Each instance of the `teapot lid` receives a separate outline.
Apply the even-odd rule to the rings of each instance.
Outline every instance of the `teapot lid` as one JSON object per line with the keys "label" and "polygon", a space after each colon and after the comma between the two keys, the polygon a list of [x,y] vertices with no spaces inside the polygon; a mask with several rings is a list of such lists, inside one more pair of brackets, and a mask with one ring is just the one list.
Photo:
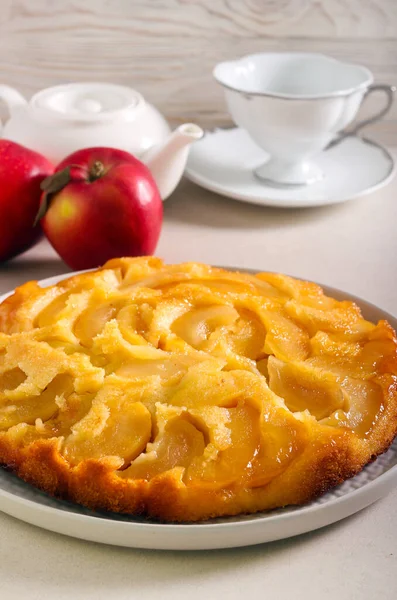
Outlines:
{"label": "teapot lid", "polygon": [[145,103],[143,97],[136,91],[128,87],[114,84],[102,83],[70,83],[49,88],[41,91],[34,95],[30,102],[30,106],[40,112],[42,116],[83,121],[98,121],[112,119],[121,115],[127,111],[136,110]]}

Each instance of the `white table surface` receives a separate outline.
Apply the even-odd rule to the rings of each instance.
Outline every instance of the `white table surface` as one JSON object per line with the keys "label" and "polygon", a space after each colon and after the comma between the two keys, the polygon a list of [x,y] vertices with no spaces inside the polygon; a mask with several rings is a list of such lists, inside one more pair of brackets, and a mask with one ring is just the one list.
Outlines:
{"label": "white table surface", "polygon": [[[205,552],[168,552],[127,549],[86,542],[45,531],[0,513],[0,600],[105,600],[155,599],[174,600],[259,598],[320,600],[389,600],[397,598],[397,489],[374,505],[343,521],[320,530],[288,540],[241,549]],[[370,196],[338,206],[303,210],[266,209],[225,199],[185,182],[165,205],[165,222],[157,253],[168,262],[197,261],[283,272],[308,279],[316,280],[360,296],[397,315],[397,179],[386,188]],[[6,291],[29,279],[42,279],[68,270],[44,240],[31,251],[0,268],[0,291]]]}

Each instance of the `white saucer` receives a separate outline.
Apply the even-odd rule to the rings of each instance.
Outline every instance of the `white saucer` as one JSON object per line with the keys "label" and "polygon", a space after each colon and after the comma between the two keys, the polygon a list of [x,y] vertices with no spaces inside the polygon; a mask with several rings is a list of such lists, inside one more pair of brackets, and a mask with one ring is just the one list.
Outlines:
{"label": "white saucer", "polygon": [[[389,450],[363,469],[359,474],[304,506],[289,507],[251,515],[213,519],[202,523],[184,524],[165,524],[142,518],[99,511],[95,512],[73,503],[55,499],[35,488],[4,469],[0,467],[0,511],[26,522],[48,530],[73,537],[107,544],[137,548],[177,550],[203,550],[247,546],[286,538],[315,530],[345,518],[361,510],[386,495],[397,483],[397,437]],[[392,326],[397,329],[397,319],[371,304],[350,294],[322,285],[325,293],[337,299],[353,300],[361,307],[364,317],[372,321],[387,319]],[[43,287],[52,285],[73,274],[69,273],[39,281]],[[8,295],[0,296],[0,303]],[[255,272],[246,268],[246,272]]]}
{"label": "white saucer", "polygon": [[363,138],[351,137],[324,152],[316,158],[316,163],[325,173],[324,179],[308,186],[277,187],[259,180],[252,171],[266,160],[266,154],[249,137],[245,131],[239,128],[234,128],[206,133],[205,137],[192,146],[185,174],[190,180],[207,189],[237,200],[267,206],[290,207],[312,207],[343,202],[372,192],[386,185],[394,175],[395,169],[394,159],[386,149],[374,142]]}

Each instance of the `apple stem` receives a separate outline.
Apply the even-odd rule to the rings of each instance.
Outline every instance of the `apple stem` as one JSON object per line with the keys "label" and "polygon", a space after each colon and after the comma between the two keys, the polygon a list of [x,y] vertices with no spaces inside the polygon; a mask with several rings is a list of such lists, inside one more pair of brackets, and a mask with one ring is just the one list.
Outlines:
{"label": "apple stem", "polygon": [[89,173],[89,175],[90,181],[94,181],[102,176],[104,172],[104,167],[103,163],[99,161],[95,161],[91,167]]}

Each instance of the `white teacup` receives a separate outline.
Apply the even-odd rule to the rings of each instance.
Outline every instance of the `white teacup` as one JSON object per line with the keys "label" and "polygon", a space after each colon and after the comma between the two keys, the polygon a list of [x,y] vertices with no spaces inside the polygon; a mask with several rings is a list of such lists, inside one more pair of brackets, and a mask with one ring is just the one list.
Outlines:
{"label": "white teacup", "polygon": [[[361,127],[384,116],[392,104],[394,87],[387,85],[374,85],[372,73],[365,67],[339,61],[321,54],[320,53],[264,53],[247,56],[238,60],[219,63],[214,70],[214,77],[224,88],[228,108],[235,123],[246,130],[255,142],[270,155],[270,159],[255,169],[255,174],[261,179],[284,185],[298,185],[312,183],[323,177],[323,173],[312,159],[317,154],[346,136],[357,132]],[[364,96],[375,90],[383,90],[387,95],[387,104],[377,115],[359,123],[348,133],[342,130],[354,120]]]}

